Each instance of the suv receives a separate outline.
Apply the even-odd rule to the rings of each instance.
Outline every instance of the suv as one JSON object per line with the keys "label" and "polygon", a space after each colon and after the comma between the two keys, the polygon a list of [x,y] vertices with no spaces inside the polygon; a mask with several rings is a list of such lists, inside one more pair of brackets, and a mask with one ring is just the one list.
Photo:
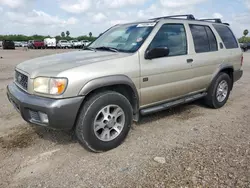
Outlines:
{"label": "suv", "polygon": [[5,49],[15,49],[15,45],[14,41],[10,40],[3,40],[2,43],[2,48]]}
{"label": "suv", "polygon": [[91,151],[98,152],[105,151],[115,148],[123,142],[129,131],[133,120],[138,121],[140,116],[164,110],[177,105],[203,98],[208,106],[216,109],[222,107],[227,101],[235,81],[239,80],[243,74],[242,67],[243,58],[242,52],[236,39],[228,25],[224,24],[217,18],[214,22],[210,20],[197,20],[191,15],[186,15],[188,19],[181,19],[176,16],[171,16],[152,19],[148,21],[117,25],[108,30],[87,47],[80,51],[75,51],[38,58],[21,63],[16,67],[14,83],[7,86],[7,94],[10,101],[27,122],[38,125],[55,129],[74,130],[79,141],[83,146]]}

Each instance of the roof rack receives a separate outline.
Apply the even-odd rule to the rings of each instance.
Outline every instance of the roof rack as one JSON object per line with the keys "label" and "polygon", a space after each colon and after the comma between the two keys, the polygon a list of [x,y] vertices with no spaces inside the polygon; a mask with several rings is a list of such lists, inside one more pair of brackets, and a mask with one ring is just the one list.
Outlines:
{"label": "roof rack", "polygon": [[191,14],[188,14],[184,15],[176,15],[168,16],[153,18],[149,20],[157,20],[162,19],[173,18],[186,17],[186,19],[191,20],[195,20],[195,17]]}
{"label": "roof rack", "polygon": [[217,18],[212,18],[214,19],[199,19],[199,21],[214,21],[216,23],[222,23],[221,19]]}

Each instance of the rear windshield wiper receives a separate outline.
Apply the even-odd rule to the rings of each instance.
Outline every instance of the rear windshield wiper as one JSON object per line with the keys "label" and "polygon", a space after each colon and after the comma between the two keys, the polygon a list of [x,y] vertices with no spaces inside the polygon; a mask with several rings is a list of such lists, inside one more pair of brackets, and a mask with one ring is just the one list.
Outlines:
{"label": "rear windshield wiper", "polygon": [[96,49],[88,46],[86,46],[82,48],[84,49],[82,50],[88,50],[95,51],[96,53]]}
{"label": "rear windshield wiper", "polygon": [[100,46],[102,47],[96,47],[95,49],[99,50],[103,50],[115,52],[119,52],[120,51],[116,48],[104,46]]}

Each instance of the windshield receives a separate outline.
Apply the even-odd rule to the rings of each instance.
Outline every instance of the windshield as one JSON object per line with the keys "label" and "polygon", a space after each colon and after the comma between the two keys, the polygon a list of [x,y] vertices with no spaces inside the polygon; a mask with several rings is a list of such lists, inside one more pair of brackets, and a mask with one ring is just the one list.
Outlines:
{"label": "windshield", "polygon": [[137,51],[151,32],[156,23],[154,22],[152,23],[146,23],[132,24],[120,25],[113,28],[112,28],[102,35],[95,41],[89,46],[92,48],[100,48],[104,47],[113,48],[121,52],[129,52],[131,53]]}

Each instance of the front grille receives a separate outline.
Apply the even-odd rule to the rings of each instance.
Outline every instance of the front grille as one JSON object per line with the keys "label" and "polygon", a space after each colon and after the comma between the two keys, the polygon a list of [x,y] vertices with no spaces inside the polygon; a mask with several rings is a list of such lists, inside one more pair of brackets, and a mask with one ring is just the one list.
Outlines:
{"label": "front grille", "polygon": [[15,82],[21,87],[26,90],[27,90],[28,86],[28,76],[25,75],[17,71],[15,73]]}

